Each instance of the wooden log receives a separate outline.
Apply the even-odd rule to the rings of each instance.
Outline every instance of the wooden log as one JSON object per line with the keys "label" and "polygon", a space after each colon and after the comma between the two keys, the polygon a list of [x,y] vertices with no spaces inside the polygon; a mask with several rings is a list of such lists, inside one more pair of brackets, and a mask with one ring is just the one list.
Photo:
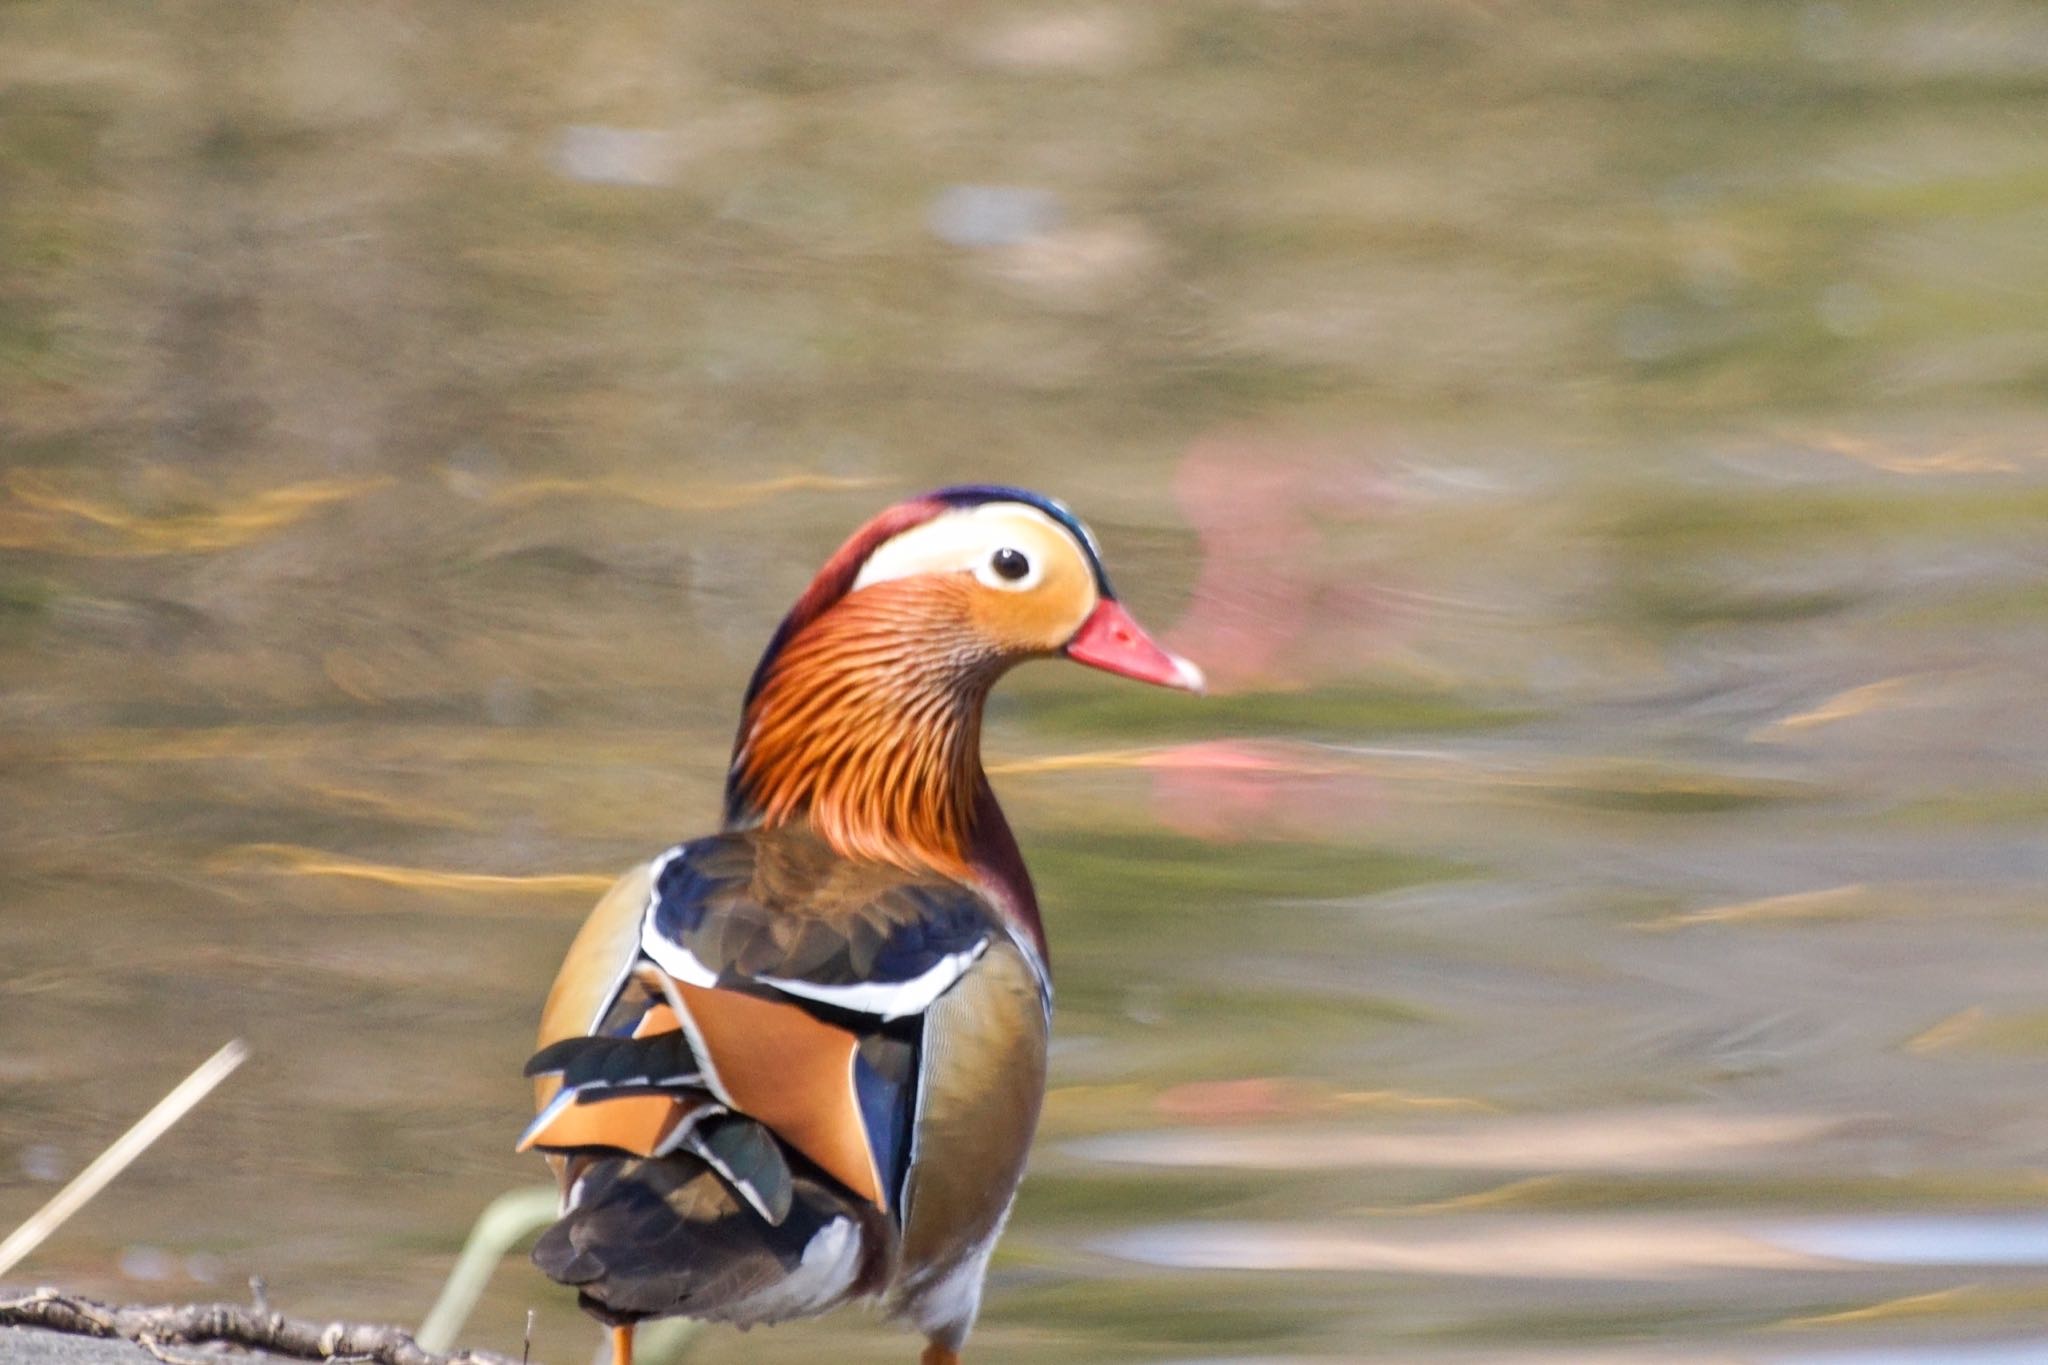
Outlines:
{"label": "wooden log", "polygon": [[[0,1356],[13,1360],[16,1341],[37,1342],[23,1348],[23,1358],[111,1365],[155,1361],[170,1365],[201,1365],[196,1356],[176,1350],[179,1346],[226,1345],[292,1359],[322,1361],[339,1357],[369,1365],[520,1365],[508,1357],[486,1352],[439,1353],[420,1347],[409,1332],[394,1326],[314,1321],[294,1318],[263,1308],[221,1303],[143,1306],[113,1306],[48,1287],[0,1297],[0,1329],[37,1329],[22,1333],[8,1332]],[[82,1339],[129,1346],[96,1354],[84,1348]],[[39,1334],[60,1333],[69,1341],[36,1341]],[[208,1361],[222,1358],[209,1352]]]}

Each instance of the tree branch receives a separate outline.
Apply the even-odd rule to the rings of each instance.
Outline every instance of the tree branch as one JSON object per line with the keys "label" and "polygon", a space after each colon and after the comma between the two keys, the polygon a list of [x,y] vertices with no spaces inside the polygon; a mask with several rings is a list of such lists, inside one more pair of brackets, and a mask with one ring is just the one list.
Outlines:
{"label": "tree branch", "polygon": [[0,1300],[0,1325],[36,1327],[64,1333],[126,1339],[161,1359],[173,1358],[161,1349],[168,1344],[224,1343],[297,1359],[321,1361],[339,1358],[382,1365],[519,1365],[510,1358],[487,1352],[436,1353],[420,1347],[410,1333],[396,1327],[335,1322],[320,1323],[223,1303],[151,1306],[112,1306],[44,1287],[24,1296]]}

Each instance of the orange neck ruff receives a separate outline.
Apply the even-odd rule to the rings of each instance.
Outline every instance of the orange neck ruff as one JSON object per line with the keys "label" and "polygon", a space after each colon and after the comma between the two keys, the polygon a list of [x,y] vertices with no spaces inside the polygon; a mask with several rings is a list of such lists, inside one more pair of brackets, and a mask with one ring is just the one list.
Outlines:
{"label": "orange neck ruff", "polygon": [[798,632],[769,661],[745,713],[728,780],[729,824],[773,826],[804,818],[842,855],[969,876],[981,773],[980,734],[984,699],[1004,664],[999,654],[969,631],[950,584],[908,581],[876,585],[837,603]]}

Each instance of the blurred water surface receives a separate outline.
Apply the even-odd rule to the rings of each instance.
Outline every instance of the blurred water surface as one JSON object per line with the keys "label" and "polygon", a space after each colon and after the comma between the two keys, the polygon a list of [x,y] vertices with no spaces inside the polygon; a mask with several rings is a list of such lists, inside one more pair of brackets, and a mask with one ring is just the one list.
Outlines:
{"label": "blurred water surface", "polygon": [[[1123,596],[1222,683],[1203,704],[1041,664],[1006,685],[991,713],[989,757],[1047,903],[1060,985],[1055,1081],[1036,1162],[993,1276],[976,1356],[996,1361],[1909,1362],[2046,1359],[2048,1151],[2048,17],[2026,3],[948,5],[537,3],[422,7],[199,0],[170,7],[6,6],[0,38],[0,1223],[23,1215],[225,1037],[247,1036],[256,1059],[21,1272],[128,1298],[234,1296],[252,1272],[299,1312],[417,1320],[481,1205],[541,1172],[511,1152],[536,1007],[572,929],[610,873],[710,824],[739,689],[779,613],[844,531],[891,499],[940,482],[1004,478],[1064,495],[1098,528]],[[495,1283],[468,1336],[515,1352],[531,1304],[539,1359],[582,1360],[596,1336],[562,1295],[516,1264]],[[702,1361],[907,1361],[904,1337],[850,1317],[701,1343]]]}

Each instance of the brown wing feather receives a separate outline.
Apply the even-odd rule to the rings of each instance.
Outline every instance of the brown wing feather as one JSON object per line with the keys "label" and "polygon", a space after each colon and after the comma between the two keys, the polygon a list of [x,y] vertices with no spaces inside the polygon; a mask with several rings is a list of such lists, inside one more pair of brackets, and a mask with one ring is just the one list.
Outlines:
{"label": "brown wing feather", "polygon": [[974,971],[928,1012],[925,1022],[923,1073],[918,1105],[918,1156],[904,1194],[902,1256],[905,1274],[897,1290],[898,1301],[912,1303],[975,1252],[999,1229],[1020,1181],[1043,1099],[1048,1031],[1040,979],[1014,944],[1006,943],[984,955]]}
{"label": "brown wing feather", "polygon": [[677,984],[679,995],[690,1018],[697,1049],[734,1109],[755,1119],[861,1197],[886,1210],[889,1202],[872,1154],[853,1081],[853,1064],[860,1038],[850,1031],[821,1021],[798,1006],[761,999],[738,992]]}
{"label": "brown wing feather", "polygon": [[642,1038],[672,1032],[679,1031],[681,1026],[678,1018],[671,1007],[664,1003],[657,1003],[650,1006],[634,1029],[633,1037]]}
{"label": "brown wing feather", "polygon": [[593,1101],[567,1103],[547,1122],[529,1131],[516,1147],[522,1152],[535,1147],[556,1149],[606,1147],[651,1158],[691,1115],[706,1103],[658,1094],[635,1094]]}
{"label": "brown wing feather", "polygon": [[[690,1095],[636,1093],[569,1103],[547,1122],[528,1130],[515,1150],[610,1147],[645,1157],[653,1156],[691,1115],[704,1108],[709,1098]],[[632,1032],[636,1039],[681,1031],[681,1025],[673,1010],[663,1002],[650,1006]]]}

